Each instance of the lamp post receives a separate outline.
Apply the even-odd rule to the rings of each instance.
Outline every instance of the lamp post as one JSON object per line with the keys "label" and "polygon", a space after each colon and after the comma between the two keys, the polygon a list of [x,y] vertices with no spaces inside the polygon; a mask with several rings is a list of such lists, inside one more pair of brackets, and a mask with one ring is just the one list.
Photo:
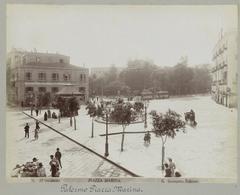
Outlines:
{"label": "lamp post", "polygon": [[92,113],[92,125],[91,138],[95,137],[94,136],[94,117],[96,116],[97,108],[96,103],[95,105],[95,100],[92,102],[94,107],[93,110],[94,108],[94,113]]}
{"label": "lamp post", "polygon": [[111,109],[110,105],[107,105],[105,110],[106,116],[106,134],[105,149],[105,157],[108,157],[109,155],[109,151],[108,148],[109,150],[108,139],[108,122],[109,118],[108,118],[111,111]]}
{"label": "lamp post", "polygon": [[149,104],[149,101],[147,100],[146,99],[144,103],[145,114],[144,127],[146,130],[147,126],[147,108]]}

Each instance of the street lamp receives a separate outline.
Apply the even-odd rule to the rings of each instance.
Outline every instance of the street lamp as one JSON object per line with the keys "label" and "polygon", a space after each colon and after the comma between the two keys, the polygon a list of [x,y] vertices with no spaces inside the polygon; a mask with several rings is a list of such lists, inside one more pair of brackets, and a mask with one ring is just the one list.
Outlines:
{"label": "street lamp", "polygon": [[145,100],[144,103],[145,116],[144,125],[145,130],[147,127],[147,109],[149,105],[149,101],[147,100]]}
{"label": "street lamp", "polygon": [[109,156],[108,143],[108,125],[109,115],[111,112],[111,107],[109,104],[105,107],[106,121],[106,134],[105,149],[105,157],[108,157]]}

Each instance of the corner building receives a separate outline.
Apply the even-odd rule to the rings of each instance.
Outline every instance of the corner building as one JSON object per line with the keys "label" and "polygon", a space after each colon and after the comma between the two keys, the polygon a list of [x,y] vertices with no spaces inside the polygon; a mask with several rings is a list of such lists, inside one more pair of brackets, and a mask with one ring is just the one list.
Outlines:
{"label": "corner building", "polygon": [[238,55],[237,53],[238,49],[237,45],[238,41],[237,32],[231,31],[233,32],[228,32],[223,35],[219,40],[216,45],[213,51],[213,61],[214,65],[212,69],[212,81],[211,94],[213,99],[218,103],[223,105],[227,107],[237,107],[237,76],[238,78],[237,69],[237,63]]}
{"label": "corner building", "polygon": [[50,53],[30,52],[14,49],[8,53],[7,60],[7,64],[10,71],[10,80],[11,88],[8,93],[8,101],[13,103],[19,105],[23,102],[27,104],[31,103],[36,104],[38,94],[43,94],[49,92],[52,98],[58,92],[67,86],[72,86],[78,91],[80,95],[79,99],[82,101],[88,101],[89,72],[87,68],[76,66],[70,64],[70,58],[71,57],[55,53]]}

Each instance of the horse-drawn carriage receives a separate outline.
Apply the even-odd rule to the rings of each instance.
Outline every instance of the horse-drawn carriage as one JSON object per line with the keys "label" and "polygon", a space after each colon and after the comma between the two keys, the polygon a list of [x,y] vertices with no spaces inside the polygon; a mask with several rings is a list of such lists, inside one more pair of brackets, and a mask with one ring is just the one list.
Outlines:
{"label": "horse-drawn carriage", "polygon": [[192,127],[196,127],[197,125],[197,123],[195,119],[195,112],[192,110],[189,112],[184,113],[185,117],[185,121],[188,122],[189,122],[189,123]]}

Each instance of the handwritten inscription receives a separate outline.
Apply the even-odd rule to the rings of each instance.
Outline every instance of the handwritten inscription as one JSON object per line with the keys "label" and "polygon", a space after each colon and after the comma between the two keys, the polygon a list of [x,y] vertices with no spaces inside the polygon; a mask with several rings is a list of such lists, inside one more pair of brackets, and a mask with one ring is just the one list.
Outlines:
{"label": "handwritten inscription", "polygon": [[116,185],[112,187],[100,187],[94,184],[89,186],[90,187],[80,187],[72,185],[67,184],[63,184],[62,186],[61,184],[61,192],[73,192],[71,193],[80,192],[85,192],[96,193],[100,193],[104,192],[104,193],[121,192],[119,193],[124,192],[122,193],[126,192],[141,193],[144,191],[139,187],[125,186],[120,185]]}

